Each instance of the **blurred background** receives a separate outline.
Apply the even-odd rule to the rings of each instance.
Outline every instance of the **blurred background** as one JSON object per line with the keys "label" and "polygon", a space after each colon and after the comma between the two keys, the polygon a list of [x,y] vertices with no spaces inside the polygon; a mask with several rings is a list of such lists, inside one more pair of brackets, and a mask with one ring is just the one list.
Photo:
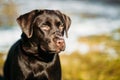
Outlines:
{"label": "blurred background", "polygon": [[66,49],[64,52],[60,53],[62,69],[62,74],[63,80],[120,80],[120,0],[0,0],[0,75],[2,75],[3,65],[6,58],[7,53],[13,43],[20,39],[21,33],[20,27],[19,26],[16,22],[16,18],[20,15],[30,11],[34,9],[52,9],[59,10],[64,13],[71,17],[72,23],[69,32],[69,36],[66,40]]}

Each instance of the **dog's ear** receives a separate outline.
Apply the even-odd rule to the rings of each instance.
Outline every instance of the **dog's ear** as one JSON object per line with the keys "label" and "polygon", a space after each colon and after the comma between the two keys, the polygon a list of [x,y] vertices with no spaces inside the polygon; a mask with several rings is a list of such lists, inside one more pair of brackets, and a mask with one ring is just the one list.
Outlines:
{"label": "dog's ear", "polygon": [[17,21],[21,28],[23,32],[24,33],[25,33],[28,38],[32,38],[31,37],[33,33],[33,31],[32,24],[35,18],[35,16],[38,11],[39,10],[34,10],[32,11],[22,15],[21,16],[17,18]]}
{"label": "dog's ear", "polygon": [[68,31],[71,24],[71,20],[70,17],[62,13],[58,10],[56,10],[56,12],[60,17],[61,19],[62,17],[63,25],[65,26],[63,34],[65,32],[66,33],[66,37],[68,37]]}
{"label": "dog's ear", "polygon": [[68,37],[68,31],[70,27],[71,23],[71,21],[70,17],[66,16],[68,15],[63,14],[63,18],[65,22],[64,21],[65,29],[66,37]]}

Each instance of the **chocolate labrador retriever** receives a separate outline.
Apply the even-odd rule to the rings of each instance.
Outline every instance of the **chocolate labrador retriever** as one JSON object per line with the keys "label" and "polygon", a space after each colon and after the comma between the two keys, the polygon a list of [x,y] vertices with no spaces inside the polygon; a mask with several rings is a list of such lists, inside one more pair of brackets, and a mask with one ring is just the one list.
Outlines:
{"label": "chocolate labrador retriever", "polygon": [[67,32],[70,26],[71,22],[70,18],[64,14],[57,10],[34,10],[32,11],[27,13],[17,18],[17,21],[20,26],[22,30],[22,32],[21,39],[14,44],[11,48],[7,57],[4,68],[4,76],[5,80],[61,80],[61,67],[60,65],[59,54],[57,54],[65,49],[65,42],[63,38],[63,37],[65,33],[67,37]]}

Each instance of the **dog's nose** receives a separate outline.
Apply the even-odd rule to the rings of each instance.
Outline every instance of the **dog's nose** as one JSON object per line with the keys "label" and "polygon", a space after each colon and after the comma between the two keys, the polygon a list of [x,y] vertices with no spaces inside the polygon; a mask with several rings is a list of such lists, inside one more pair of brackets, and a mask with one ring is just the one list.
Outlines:
{"label": "dog's nose", "polygon": [[59,39],[56,41],[56,45],[60,47],[64,46],[65,45],[64,40],[65,39]]}

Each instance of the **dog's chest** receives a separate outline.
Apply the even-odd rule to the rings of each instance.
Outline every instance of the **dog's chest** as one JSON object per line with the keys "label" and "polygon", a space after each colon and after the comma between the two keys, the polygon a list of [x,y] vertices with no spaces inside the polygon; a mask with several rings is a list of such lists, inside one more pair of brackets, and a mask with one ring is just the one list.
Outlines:
{"label": "dog's chest", "polygon": [[[50,78],[50,79],[55,77],[52,76],[56,76],[61,77],[61,69],[60,62],[58,57],[54,57],[52,61],[50,62],[34,61],[36,62],[32,63],[34,62],[30,63],[30,65],[34,78],[41,78],[45,79],[48,78],[46,79]],[[57,79],[53,79],[51,80],[55,80]],[[58,79],[59,79],[59,78],[58,77]]]}
{"label": "dog's chest", "polygon": [[59,57],[58,55],[54,55],[53,59],[51,61],[47,62],[39,60],[35,58],[30,58],[26,60],[22,59],[24,58],[20,59],[19,64],[19,65],[21,68],[21,72],[23,72],[23,74],[26,80],[32,80],[30,79],[35,80],[41,80],[39,79],[44,80],[60,80],[61,78],[61,69]]}
{"label": "dog's chest", "polygon": [[[35,61],[34,63],[30,63],[30,67],[33,72],[36,73],[44,71],[49,68],[51,67],[49,65],[52,63],[50,62],[51,63],[47,63],[39,61]],[[54,65],[54,64],[53,63],[53,65]]]}

